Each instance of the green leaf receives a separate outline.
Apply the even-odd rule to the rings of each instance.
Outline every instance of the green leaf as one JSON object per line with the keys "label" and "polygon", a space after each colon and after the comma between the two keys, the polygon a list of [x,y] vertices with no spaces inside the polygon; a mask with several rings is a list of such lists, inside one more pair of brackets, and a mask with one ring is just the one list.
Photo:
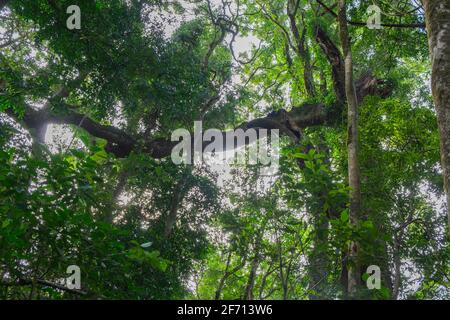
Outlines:
{"label": "green leaf", "polygon": [[6,228],[7,227],[11,224],[12,220],[7,218],[8,219],[5,219],[2,223],[2,228]]}
{"label": "green leaf", "polygon": [[293,156],[296,158],[306,159],[310,159],[311,157],[307,154],[299,152],[298,153],[294,153]]}
{"label": "green leaf", "polygon": [[349,214],[348,210],[345,210],[341,212],[340,219],[343,223],[344,221],[344,223],[349,221]]}

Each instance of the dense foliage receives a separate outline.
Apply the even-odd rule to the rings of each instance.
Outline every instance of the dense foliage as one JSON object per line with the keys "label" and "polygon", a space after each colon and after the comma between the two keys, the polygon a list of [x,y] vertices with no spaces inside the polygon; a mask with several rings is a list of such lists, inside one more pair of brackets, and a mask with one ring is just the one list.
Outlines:
{"label": "dense foliage", "polygon": [[[0,299],[343,299],[351,297],[377,299],[450,299],[450,251],[436,117],[429,87],[431,71],[426,30],[420,27],[370,29],[365,26],[369,1],[347,1],[353,56],[355,85],[359,102],[359,154],[362,202],[360,220],[355,224],[349,213],[349,198],[346,108],[338,72],[341,46],[333,1],[299,0],[169,1],[143,0],[0,0],[0,283]],[[177,127],[193,130],[195,120],[203,120],[203,127],[226,130],[250,123],[252,119],[270,119],[314,107],[323,109],[327,118],[292,130],[294,138],[282,137],[279,171],[275,176],[261,176],[257,165],[233,165],[224,171],[205,164],[174,165],[165,143]],[[374,1],[382,8],[384,23],[424,24],[423,10],[417,1]],[[347,272],[356,262],[348,257],[349,244],[360,243],[359,265],[362,284],[357,293],[348,294]],[[76,264],[81,269],[81,289],[65,289],[66,268]],[[380,266],[382,288],[370,291],[365,285],[368,265]],[[68,30],[66,7],[77,3],[81,10],[81,29]]]}

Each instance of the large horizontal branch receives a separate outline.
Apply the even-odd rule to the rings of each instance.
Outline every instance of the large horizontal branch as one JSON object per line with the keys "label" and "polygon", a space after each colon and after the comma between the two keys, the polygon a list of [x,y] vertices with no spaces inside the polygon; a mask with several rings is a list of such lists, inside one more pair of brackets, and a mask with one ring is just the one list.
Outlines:
{"label": "large horizontal branch", "polygon": [[47,121],[48,123],[65,124],[69,124],[77,126],[85,130],[93,136],[107,140],[106,151],[110,152],[119,157],[124,157],[128,156],[132,149],[135,148],[136,140],[124,131],[109,125],[103,125],[82,114],[69,109],[62,114],[55,114],[49,111]]}
{"label": "large horizontal branch", "polygon": [[[93,136],[107,140],[106,151],[120,157],[125,157],[129,155],[131,151],[139,148],[154,158],[163,158],[171,155],[173,147],[179,142],[161,138],[141,142],[124,131],[115,127],[98,123],[87,116],[70,109],[57,113],[48,109],[42,109],[36,110],[27,105],[23,119],[18,119],[15,115],[13,109],[7,109],[6,113],[20,122],[34,135],[41,130],[41,128],[50,124],[70,124],[81,128],[85,130]],[[280,135],[287,136],[296,141],[300,138],[301,132],[304,128],[317,125],[324,124],[328,118],[325,106],[322,104],[305,104],[288,111],[283,109],[272,113],[265,117],[259,118],[243,123],[236,128],[244,130],[255,129],[279,130]],[[230,147],[237,148],[241,146],[236,144]],[[222,132],[225,138],[228,132]]]}
{"label": "large horizontal branch", "polygon": [[127,157],[131,151],[135,146],[136,140],[129,135],[124,131],[112,126],[107,125],[103,125],[85,115],[72,110],[68,108],[68,109],[58,113],[46,108],[36,110],[30,106],[26,106],[25,112],[22,119],[18,119],[12,109],[7,109],[6,113],[20,122],[29,130],[34,137],[39,136],[39,132],[49,124],[70,124],[81,128],[85,130],[90,134],[95,137],[104,139],[108,142],[105,148],[108,152],[112,153],[119,157]]}
{"label": "large horizontal branch", "polygon": [[[101,124],[87,116],[73,110],[69,105],[65,105],[66,110],[56,112],[48,108],[36,110],[30,106],[26,106],[24,117],[19,120],[12,109],[6,109],[6,113],[20,122],[34,135],[49,124],[70,124],[85,130],[94,137],[105,139],[107,142],[105,150],[121,158],[126,157],[135,149],[147,153],[153,158],[158,159],[170,156],[173,148],[178,142],[163,138],[143,140],[133,137],[123,130],[113,126]],[[283,109],[271,113],[265,117],[258,118],[241,124],[235,129],[256,129],[257,133],[261,129],[271,130],[278,129],[281,136],[286,136],[297,142],[301,137],[303,130],[309,127],[321,125],[329,125],[341,115],[343,106],[340,102],[332,106],[326,106],[321,103],[305,103],[288,111]],[[385,88],[382,81],[378,80],[368,73],[355,83],[358,91],[358,96],[361,100],[367,95],[378,95],[384,97],[388,96],[390,92],[389,88]],[[236,142],[231,148],[241,147]],[[223,136],[227,136],[227,132],[223,132]]]}

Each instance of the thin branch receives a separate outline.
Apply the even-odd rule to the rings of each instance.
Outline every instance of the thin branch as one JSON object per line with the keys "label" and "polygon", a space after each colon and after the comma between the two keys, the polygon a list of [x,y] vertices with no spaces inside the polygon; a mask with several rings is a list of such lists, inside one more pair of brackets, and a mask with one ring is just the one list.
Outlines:
{"label": "thin branch", "polygon": [[16,282],[0,281],[0,285],[5,286],[25,286],[32,285],[36,283],[41,285],[44,286],[51,287],[55,289],[62,290],[67,292],[76,294],[81,295],[85,295],[89,294],[85,291],[76,289],[70,289],[62,285],[56,283],[41,279],[20,279]]}
{"label": "thin branch", "polygon": [[[400,24],[396,23],[381,23],[380,25],[384,27],[403,28],[416,28],[425,29],[425,24],[423,23]],[[332,9],[327,6],[320,0],[316,0],[318,4],[322,6],[328,13],[332,15],[336,18],[338,17],[337,13],[335,13]],[[367,22],[353,21],[346,19],[347,23],[354,26],[367,26]]]}

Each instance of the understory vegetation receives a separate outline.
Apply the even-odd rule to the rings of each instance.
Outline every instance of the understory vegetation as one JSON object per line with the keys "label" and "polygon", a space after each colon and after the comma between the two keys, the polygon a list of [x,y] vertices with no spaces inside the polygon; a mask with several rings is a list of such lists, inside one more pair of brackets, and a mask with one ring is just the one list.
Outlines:
{"label": "understory vegetation", "polygon": [[[170,1],[160,0],[0,0],[0,299],[450,299],[450,253],[447,203],[448,191],[445,151],[449,143],[443,114],[449,109],[450,69],[443,59],[433,58],[433,46],[450,49],[450,43],[432,42],[433,30],[446,25],[432,14],[440,9],[450,24],[450,1],[439,1],[441,9],[432,8],[432,1],[202,0]],[[194,131],[194,121],[202,121],[203,130],[261,129],[280,130],[279,167],[273,175],[261,175],[261,164],[215,166],[204,163],[175,165],[171,158],[171,132],[182,127]],[[374,3],[381,8],[381,28],[368,28],[368,7]],[[67,28],[68,6],[80,6],[81,29]],[[66,287],[67,267],[79,266],[81,288]],[[371,290],[366,284],[373,275],[367,271],[369,266],[379,267],[381,287]],[[441,72],[447,72],[448,83],[436,82]]]}

